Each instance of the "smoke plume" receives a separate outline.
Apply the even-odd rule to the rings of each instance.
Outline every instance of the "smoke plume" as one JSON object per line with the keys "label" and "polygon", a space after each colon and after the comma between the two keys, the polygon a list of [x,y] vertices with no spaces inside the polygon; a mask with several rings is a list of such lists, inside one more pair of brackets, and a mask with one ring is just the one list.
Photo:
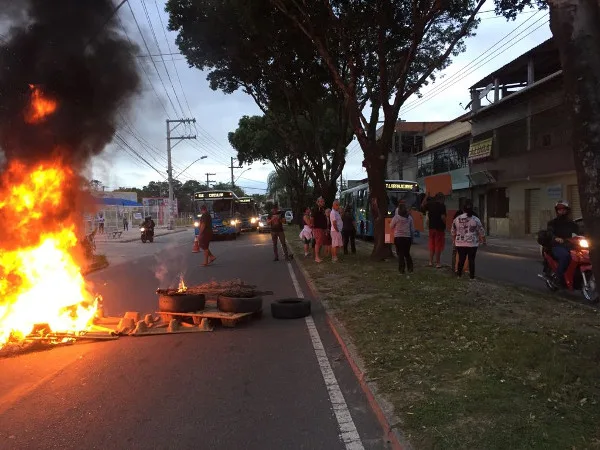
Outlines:
{"label": "smoke plume", "polygon": [[[113,15],[116,5],[110,0],[0,0],[0,19],[7,20],[11,27],[5,39],[0,41],[0,146],[8,161],[18,159],[26,163],[46,160],[57,152],[78,174],[94,154],[99,154],[111,140],[117,126],[116,114],[119,109],[127,105],[138,90],[140,82],[134,58],[137,49],[118,33]],[[32,86],[38,86],[44,94],[55,100],[58,106],[55,112],[42,122],[33,124],[25,120],[24,112],[31,102]]]}

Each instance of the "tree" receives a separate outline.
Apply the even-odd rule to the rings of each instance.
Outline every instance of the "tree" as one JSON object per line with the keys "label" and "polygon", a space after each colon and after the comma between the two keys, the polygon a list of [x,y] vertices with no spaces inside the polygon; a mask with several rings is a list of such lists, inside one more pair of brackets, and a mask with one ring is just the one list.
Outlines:
{"label": "tree", "polygon": [[[351,125],[364,154],[363,166],[367,169],[375,229],[375,244],[372,257],[382,258],[388,255],[384,239],[384,221],[388,202],[384,182],[387,159],[400,109],[404,102],[431,79],[435,71],[445,68],[450,62],[450,57],[464,50],[464,38],[472,34],[478,22],[476,15],[486,0],[455,2],[437,1],[424,3],[416,0],[377,1],[319,0],[308,0],[301,2],[287,2],[283,0],[270,0],[277,10],[287,16],[288,22],[280,24],[282,28],[291,26],[302,32],[306,42],[311,42],[323,63],[328,68],[331,84],[345,99],[350,116]],[[384,119],[381,133],[377,131],[381,111]],[[365,115],[366,102],[370,103],[370,114]],[[341,57],[346,64],[338,64]]]}
{"label": "tree", "polygon": [[274,130],[288,143],[287,150],[307,166],[309,175],[319,193],[330,200],[334,198],[337,187],[336,182],[344,168],[346,148],[352,139],[352,131],[343,96],[331,89],[326,67],[317,60],[317,54],[311,44],[291,45],[294,41],[303,43],[300,31],[282,29],[280,25],[282,15],[275,12],[267,0],[257,0],[250,2],[235,0],[216,2],[209,0],[190,2],[171,0],[166,3],[170,16],[169,29],[179,31],[177,43],[191,66],[209,70],[208,79],[212,88],[230,93],[243,88],[269,118]]}
{"label": "tree", "polygon": [[114,190],[114,192],[136,192],[137,196],[137,202],[141,204],[143,196],[143,192],[141,189],[134,187],[129,188],[127,187],[118,187],[120,188]]}
{"label": "tree", "polygon": [[550,7],[550,26],[560,53],[568,109],[572,117],[572,141],[584,222],[588,233],[596,251],[591,252],[592,263],[595,279],[600,279],[600,187],[600,0],[547,0]]}
{"label": "tree", "polygon": [[282,181],[289,196],[290,205],[296,213],[308,200],[309,170],[301,158],[297,157],[294,152],[290,150],[290,143],[282,138],[271,121],[266,116],[245,116],[240,119],[236,132],[230,132],[228,136],[230,144],[238,153],[238,161],[245,163],[257,161],[269,161],[274,165],[277,175],[277,180]]}

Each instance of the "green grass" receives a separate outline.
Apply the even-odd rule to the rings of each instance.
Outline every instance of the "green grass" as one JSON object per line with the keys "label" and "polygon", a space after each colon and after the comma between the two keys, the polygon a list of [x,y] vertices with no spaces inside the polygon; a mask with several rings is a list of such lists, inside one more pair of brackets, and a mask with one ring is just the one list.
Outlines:
{"label": "green grass", "polygon": [[[457,280],[448,271],[426,268],[423,261],[416,261],[415,273],[408,278],[398,275],[396,261],[372,262],[368,257],[371,244],[358,245],[358,255],[342,256],[338,265],[327,262],[320,264],[298,258],[322,296],[344,325],[364,364],[368,377],[376,381],[379,391],[393,405],[398,427],[416,449],[571,449],[600,448],[600,314],[595,309],[522,289],[479,281]],[[288,240],[296,254],[303,254],[296,230],[288,233]]]}

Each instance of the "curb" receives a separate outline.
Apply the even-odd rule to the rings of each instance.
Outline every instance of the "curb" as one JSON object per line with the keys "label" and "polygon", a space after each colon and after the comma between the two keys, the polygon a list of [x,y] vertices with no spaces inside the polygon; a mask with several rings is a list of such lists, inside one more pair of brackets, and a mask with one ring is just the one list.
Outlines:
{"label": "curb", "polygon": [[102,270],[110,266],[110,264],[107,260],[107,262],[100,265],[93,266],[89,267],[85,270],[82,270],[81,273],[84,276],[88,275],[88,274]]}
{"label": "curb", "polygon": [[366,380],[365,374],[352,354],[346,341],[351,341],[342,323],[336,318],[327,301],[323,300],[320,296],[309,275],[299,262],[295,261],[296,265],[302,274],[313,298],[317,299],[323,304],[327,321],[347,360],[364,393],[371,408],[384,432],[389,444],[393,450],[407,450],[412,449],[410,445],[403,437],[401,433],[390,425],[391,419],[381,406],[380,396],[373,391]]}
{"label": "curb", "polygon": [[[113,240],[99,241],[104,244],[107,243],[115,243],[113,244],[127,243],[134,242],[140,240],[140,239],[139,235],[138,237],[125,240]],[[158,237],[174,234],[180,233],[189,230],[186,228],[184,229],[175,230],[169,233],[155,234],[154,238]]]}

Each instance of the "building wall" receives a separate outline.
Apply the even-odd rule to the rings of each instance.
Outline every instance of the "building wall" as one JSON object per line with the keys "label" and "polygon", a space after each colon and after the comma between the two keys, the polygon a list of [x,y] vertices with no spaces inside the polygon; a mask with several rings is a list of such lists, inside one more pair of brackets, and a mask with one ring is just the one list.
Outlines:
{"label": "building wall", "polygon": [[469,135],[471,132],[471,124],[466,121],[464,122],[458,121],[449,124],[425,136],[424,145],[425,150],[427,150],[440,146],[463,136]]}

